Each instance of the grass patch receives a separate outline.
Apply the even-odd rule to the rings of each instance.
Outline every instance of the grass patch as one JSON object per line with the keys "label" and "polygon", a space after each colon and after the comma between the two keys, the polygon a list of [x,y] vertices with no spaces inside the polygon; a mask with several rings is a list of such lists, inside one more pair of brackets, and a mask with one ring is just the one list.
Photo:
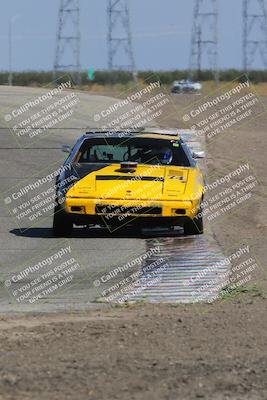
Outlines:
{"label": "grass patch", "polygon": [[141,300],[133,301],[126,301],[122,303],[114,303],[112,304],[112,308],[135,308],[139,306],[143,306],[147,304],[148,304],[145,298]]}
{"label": "grass patch", "polygon": [[219,295],[219,300],[231,300],[237,297],[239,297],[245,294],[249,294],[253,297],[260,297],[264,299],[267,299],[267,294],[260,288],[259,288],[257,284],[252,284],[248,285],[244,285],[236,287],[232,287],[231,285],[224,287],[221,291]]}

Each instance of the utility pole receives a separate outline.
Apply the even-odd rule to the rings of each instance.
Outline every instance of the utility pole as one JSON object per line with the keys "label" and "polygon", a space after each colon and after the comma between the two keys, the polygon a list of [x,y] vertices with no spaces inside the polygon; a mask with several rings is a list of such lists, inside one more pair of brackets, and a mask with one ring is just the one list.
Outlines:
{"label": "utility pole", "polygon": [[13,84],[13,24],[19,17],[19,15],[14,15],[14,16],[10,18],[8,28],[8,53],[9,65],[9,69],[8,82],[9,86],[12,86]]}
{"label": "utility pole", "polygon": [[243,61],[244,71],[248,72],[252,67],[257,55],[259,55],[263,63],[264,68],[267,69],[267,15],[265,1],[263,0],[243,0]]}
{"label": "utility pole", "polygon": [[8,39],[9,57],[9,70],[8,81],[8,85],[11,86],[13,85],[13,73],[12,56],[12,20],[11,18],[9,22]]}
{"label": "utility pole", "polygon": [[56,47],[56,52],[54,66],[54,73],[55,79],[59,72],[69,71],[73,73],[77,84],[80,84],[81,77],[80,52],[80,43],[81,39],[80,30],[80,0],[60,0],[60,4],[58,20],[58,27]]}
{"label": "utility pole", "polygon": [[201,77],[201,57],[202,53],[201,42],[201,31],[202,30],[198,29],[197,36],[197,46],[198,50],[197,59],[197,69],[198,73],[197,79],[199,80]]}
{"label": "utility pole", "polygon": [[119,70],[130,71],[133,76],[133,80],[137,82],[137,74],[133,51],[131,30],[130,27],[130,18],[129,13],[128,0],[108,0],[107,10],[108,22],[108,32],[107,36],[108,52],[108,67],[110,71]]}
{"label": "utility pole", "polygon": [[192,79],[196,74],[196,70],[199,76],[203,67],[201,64],[206,54],[208,67],[212,70],[215,82],[218,83],[219,79],[218,64],[218,0],[195,0],[195,4],[193,18],[193,24],[191,42],[190,67],[190,75]]}

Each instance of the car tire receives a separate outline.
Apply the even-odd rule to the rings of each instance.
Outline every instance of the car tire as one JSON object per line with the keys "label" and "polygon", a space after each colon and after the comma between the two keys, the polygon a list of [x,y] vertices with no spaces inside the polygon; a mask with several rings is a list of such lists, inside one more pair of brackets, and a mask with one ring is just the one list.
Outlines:
{"label": "car tire", "polygon": [[73,231],[73,225],[72,221],[67,218],[66,214],[62,209],[61,207],[57,206],[55,206],[53,220],[53,235],[56,237],[70,237]]}
{"label": "car tire", "polygon": [[134,237],[141,237],[143,235],[142,232],[142,227],[137,225],[136,227],[136,225],[132,225],[130,228],[131,235]]}
{"label": "car tire", "polygon": [[184,226],[184,234],[187,235],[196,235],[203,234],[204,230],[203,224],[202,209],[200,209],[198,214],[197,217],[190,221],[185,223]]}

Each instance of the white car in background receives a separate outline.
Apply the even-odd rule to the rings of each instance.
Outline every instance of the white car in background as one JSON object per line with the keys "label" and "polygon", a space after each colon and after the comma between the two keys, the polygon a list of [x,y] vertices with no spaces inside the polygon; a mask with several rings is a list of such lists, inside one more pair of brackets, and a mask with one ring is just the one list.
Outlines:
{"label": "white car in background", "polygon": [[199,82],[194,82],[190,80],[182,80],[178,81],[174,81],[173,84],[171,91],[173,93],[195,93],[199,92],[202,88],[202,84]]}

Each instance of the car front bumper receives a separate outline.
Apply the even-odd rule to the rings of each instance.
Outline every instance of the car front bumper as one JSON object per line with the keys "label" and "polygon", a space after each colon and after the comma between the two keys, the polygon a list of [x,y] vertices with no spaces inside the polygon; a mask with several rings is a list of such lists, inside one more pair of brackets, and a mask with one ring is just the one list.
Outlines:
{"label": "car front bumper", "polygon": [[199,210],[199,203],[191,201],[169,200],[152,201],[152,200],[101,199],[79,198],[67,198],[64,205],[65,212],[71,217],[73,221],[99,221],[103,220],[105,224],[111,225],[120,223],[121,224],[128,221],[141,219],[148,222],[155,219],[156,221],[176,220],[181,222],[186,220],[195,218]]}

